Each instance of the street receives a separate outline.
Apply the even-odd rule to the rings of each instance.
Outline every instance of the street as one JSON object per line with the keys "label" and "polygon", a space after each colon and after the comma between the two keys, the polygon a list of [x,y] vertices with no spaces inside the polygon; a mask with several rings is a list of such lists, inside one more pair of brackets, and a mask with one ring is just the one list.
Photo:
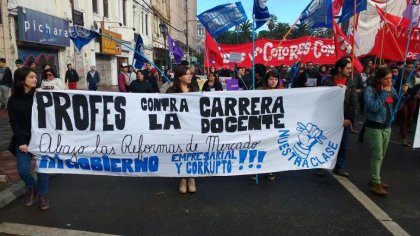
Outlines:
{"label": "street", "polygon": [[[20,224],[121,235],[264,235],[393,235],[400,235],[406,233],[410,235],[419,235],[420,199],[420,171],[420,152],[396,143],[396,134],[393,133],[388,154],[384,161],[382,173],[384,181],[391,185],[389,197],[379,197],[372,194],[367,183],[369,175],[369,146],[365,139],[364,144],[357,143],[357,135],[351,135],[347,169],[350,174],[349,181],[341,177],[334,178],[331,174],[323,178],[315,176],[315,170],[275,173],[276,180],[270,181],[261,175],[258,185],[247,176],[197,178],[198,191],[194,194],[181,195],[177,192],[178,178],[139,178],[73,175],[56,175],[51,177],[49,198],[51,202],[51,208],[44,213],[35,206],[23,207],[23,196],[0,211],[0,221]],[[384,212],[368,211],[370,203],[358,195],[359,200],[337,181],[353,184]]]}

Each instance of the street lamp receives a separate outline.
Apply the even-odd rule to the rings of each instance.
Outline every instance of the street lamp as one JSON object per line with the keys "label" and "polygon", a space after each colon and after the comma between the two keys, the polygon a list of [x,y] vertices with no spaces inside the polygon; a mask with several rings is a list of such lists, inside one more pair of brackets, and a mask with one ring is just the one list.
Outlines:
{"label": "street lamp", "polygon": [[166,43],[166,39],[168,32],[168,28],[166,24],[160,23],[162,24],[159,24],[160,33],[163,35],[164,39],[164,50],[165,64],[165,68],[167,68],[168,63],[167,58],[167,54],[166,50],[167,52]]}

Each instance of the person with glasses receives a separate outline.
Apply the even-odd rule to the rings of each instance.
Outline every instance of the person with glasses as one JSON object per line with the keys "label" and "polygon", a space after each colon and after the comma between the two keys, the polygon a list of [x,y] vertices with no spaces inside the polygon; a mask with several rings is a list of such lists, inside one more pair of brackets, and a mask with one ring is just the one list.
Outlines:
{"label": "person with glasses", "polygon": [[44,71],[46,78],[41,83],[41,88],[44,89],[52,89],[57,90],[57,89],[61,90],[65,89],[64,84],[61,79],[57,78],[56,79],[56,74],[52,68],[49,68]]}

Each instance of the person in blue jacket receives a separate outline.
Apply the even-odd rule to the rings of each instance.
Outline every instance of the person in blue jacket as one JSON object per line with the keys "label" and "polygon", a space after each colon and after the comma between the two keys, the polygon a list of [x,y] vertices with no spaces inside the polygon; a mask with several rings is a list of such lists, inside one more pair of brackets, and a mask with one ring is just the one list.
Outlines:
{"label": "person in blue jacket", "polygon": [[[391,121],[394,107],[398,104],[398,95],[393,87],[392,80],[392,74],[390,69],[383,67],[377,70],[370,84],[366,89],[364,96],[364,98],[366,109],[366,136],[370,142],[371,150],[372,150],[370,163],[371,175],[369,183],[372,186],[371,191],[375,194],[382,196],[388,195],[388,192],[384,189],[389,188],[389,185],[383,182],[381,178],[381,171],[382,163],[386,153],[391,133]],[[402,89],[403,94],[407,94],[407,86],[403,86]]]}

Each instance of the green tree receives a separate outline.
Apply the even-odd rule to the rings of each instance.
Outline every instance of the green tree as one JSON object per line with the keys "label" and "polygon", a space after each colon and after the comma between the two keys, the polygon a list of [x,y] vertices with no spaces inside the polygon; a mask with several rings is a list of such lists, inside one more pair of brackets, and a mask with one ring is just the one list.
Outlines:
{"label": "green tree", "polygon": [[313,31],[311,31],[313,30],[306,25],[304,24],[297,24],[293,30],[292,30],[290,38],[293,39],[305,36],[311,36]]}
{"label": "green tree", "polygon": [[252,40],[252,22],[250,20],[246,20],[246,21],[240,24],[239,26],[242,33],[242,40],[238,43],[242,43],[249,42]]}
{"label": "green tree", "polygon": [[268,38],[273,38],[273,31],[276,25],[277,21],[278,18],[275,15],[271,14],[270,15],[270,20],[268,22],[267,26],[270,32],[270,37]]}
{"label": "green tree", "polygon": [[[284,23],[280,22],[276,24],[274,29],[273,31],[274,35],[273,39],[283,39],[283,38],[286,34],[289,31],[290,27],[288,23]],[[287,37],[290,38],[290,37],[291,36]]]}
{"label": "green tree", "polygon": [[224,32],[216,38],[216,40],[218,43],[225,44],[236,44],[237,40],[237,34],[235,32],[231,31],[227,31],[225,32]]}
{"label": "green tree", "polygon": [[260,30],[258,33],[258,39],[271,39],[271,35],[272,35],[270,31],[264,30]]}

